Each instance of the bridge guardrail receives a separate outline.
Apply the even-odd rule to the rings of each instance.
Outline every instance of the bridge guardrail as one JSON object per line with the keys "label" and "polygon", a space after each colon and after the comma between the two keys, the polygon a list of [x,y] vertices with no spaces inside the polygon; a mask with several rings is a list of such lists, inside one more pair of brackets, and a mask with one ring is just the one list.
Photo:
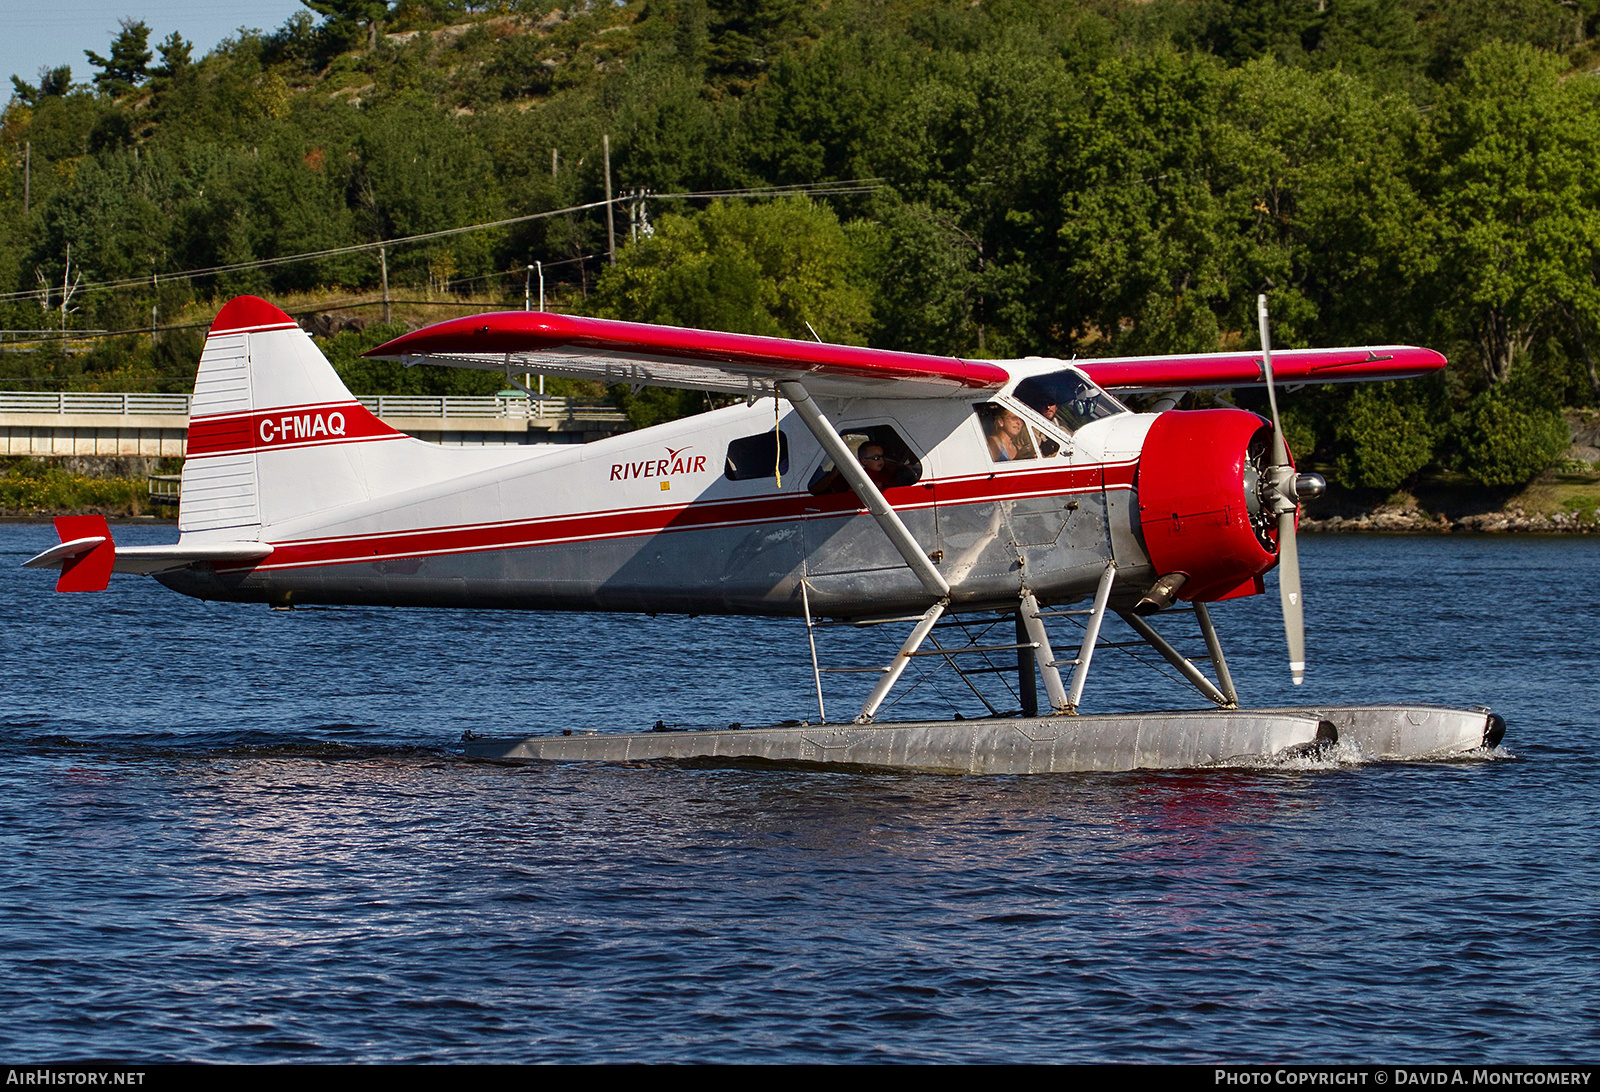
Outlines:
{"label": "bridge guardrail", "polygon": [[[627,417],[605,400],[558,397],[535,398],[502,396],[385,396],[363,396],[358,401],[380,417],[412,417],[454,419],[548,419],[602,423],[624,423]],[[189,416],[191,395],[123,392],[0,392],[0,413],[33,413],[59,415],[82,414],[135,416],[150,415]]]}
{"label": "bridge guardrail", "polygon": [[18,392],[0,391],[0,413],[35,413],[61,415],[80,414],[129,415],[160,415],[187,416],[190,411],[191,396],[187,394],[96,392]]}

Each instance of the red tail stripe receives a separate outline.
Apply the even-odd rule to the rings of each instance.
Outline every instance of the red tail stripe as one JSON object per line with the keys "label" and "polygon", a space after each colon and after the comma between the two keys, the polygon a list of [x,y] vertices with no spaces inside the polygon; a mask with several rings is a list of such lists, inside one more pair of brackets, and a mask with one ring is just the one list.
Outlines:
{"label": "red tail stripe", "polygon": [[191,418],[186,453],[189,458],[213,456],[285,448],[400,438],[405,434],[388,426],[357,401],[274,408],[246,413]]}

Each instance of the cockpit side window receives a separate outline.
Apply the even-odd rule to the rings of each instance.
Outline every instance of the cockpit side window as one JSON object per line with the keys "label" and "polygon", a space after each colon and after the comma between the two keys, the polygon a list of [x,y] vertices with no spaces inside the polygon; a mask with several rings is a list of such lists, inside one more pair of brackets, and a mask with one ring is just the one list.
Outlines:
{"label": "cockpit side window", "polygon": [[1020,414],[999,403],[983,403],[975,406],[991,459],[998,463],[1034,459],[1039,454],[1031,430]]}
{"label": "cockpit side window", "polygon": [[1023,380],[1015,389],[1014,396],[1047,420],[1069,430],[1076,430],[1091,422],[1127,411],[1122,405],[1075,370],[1066,370]]}

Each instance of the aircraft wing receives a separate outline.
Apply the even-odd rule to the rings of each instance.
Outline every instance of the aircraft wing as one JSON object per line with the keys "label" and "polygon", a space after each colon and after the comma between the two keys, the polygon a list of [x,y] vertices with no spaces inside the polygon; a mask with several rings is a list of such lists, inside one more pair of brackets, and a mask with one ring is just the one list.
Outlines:
{"label": "aircraft wing", "polygon": [[[1072,363],[1103,389],[1128,393],[1181,390],[1237,388],[1264,385],[1260,351],[1171,356],[1114,358],[1076,360]],[[1393,380],[1419,377],[1446,367],[1446,357],[1426,348],[1393,345],[1355,348],[1274,350],[1271,355],[1276,383],[1294,385]]]}
{"label": "aircraft wing", "polygon": [[402,336],[363,354],[373,358],[491,370],[511,374],[531,372],[623,384],[697,389],[752,396],[773,394],[779,381],[801,379],[813,395],[837,397],[941,397],[963,389],[999,389],[1011,378],[999,364],[948,357],[528,311],[488,313],[442,322]]}

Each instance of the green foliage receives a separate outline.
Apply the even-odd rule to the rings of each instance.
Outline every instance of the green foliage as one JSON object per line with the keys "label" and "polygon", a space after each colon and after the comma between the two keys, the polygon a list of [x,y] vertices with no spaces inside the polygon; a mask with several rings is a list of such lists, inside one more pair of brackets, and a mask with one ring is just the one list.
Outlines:
{"label": "green foliage", "polygon": [[186,75],[192,64],[192,43],[184,39],[178,31],[174,31],[157,47],[163,62],[158,67],[150,69],[150,74],[155,77],[176,78]]}
{"label": "green foliage", "polygon": [[[390,290],[399,297],[519,284],[515,271],[542,260],[552,298],[603,314],[744,331],[833,340],[977,356],[1106,354],[1249,348],[1256,293],[1268,292],[1281,345],[1429,343],[1458,360],[1451,396],[1304,391],[1287,417],[1294,447],[1380,489],[1490,427],[1514,372],[1555,396],[1600,402],[1600,86],[1585,71],[1599,60],[1600,0],[929,0],[672,0],[559,7],[527,0],[316,0],[271,33],[243,31],[201,59],[176,31],[151,52],[146,25],[127,20],[87,89],[64,66],[14,86],[0,128],[0,289],[0,324],[28,329],[46,321],[29,292],[62,274],[67,245],[85,279],[135,282],[76,296],[70,326],[135,330],[192,302],[239,292],[372,291],[380,265],[370,251],[146,285],[150,273],[256,261],[575,206],[590,209],[388,250]],[[658,233],[622,248],[618,267],[606,270],[602,138],[609,136],[613,188],[683,193],[879,177],[883,187],[818,204],[649,200]],[[88,354],[8,354],[0,373],[59,385],[181,381],[180,339],[117,339]],[[495,377],[358,363],[352,351],[342,365],[366,392],[439,390]],[[652,393],[621,398],[640,423],[705,407],[702,396]]]}
{"label": "green foliage", "polygon": [[1457,425],[1460,468],[1486,486],[1508,486],[1525,484],[1549,467],[1570,444],[1570,430],[1558,410],[1538,404],[1503,386],[1480,393],[1468,403]]}
{"label": "green foliage", "polygon": [[14,93],[19,100],[28,105],[37,105],[46,98],[57,97],[67,94],[72,85],[70,66],[65,65],[43,71],[38,88],[28,84],[15,75],[11,76]]}
{"label": "green foliage", "polygon": [[590,303],[593,312],[602,316],[753,334],[809,339],[811,328],[826,341],[860,345],[871,317],[867,292],[852,279],[854,265],[850,242],[831,209],[802,198],[760,204],[714,202],[704,213],[662,216],[654,234],[622,250],[616,267],[605,272]]}
{"label": "green foliage", "polygon": [[407,367],[397,362],[363,359],[360,354],[406,332],[404,325],[373,323],[360,330],[347,330],[319,342],[319,347],[352,393],[359,395],[491,395],[505,386],[504,377],[495,373],[455,368],[427,366]]}
{"label": "green foliage", "polygon": [[1339,482],[1345,486],[1391,491],[1401,486],[1432,460],[1437,437],[1441,431],[1428,406],[1411,391],[1389,384],[1355,389],[1337,425],[1338,438],[1343,448],[1335,463]]}
{"label": "green foliage", "polygon": [[139,514],[147,504],[148,486],[144,480],[116,478],[90,478],[36,459],[9,459],[0,476],[0,511],[27,515],[72,512],[96,512],[119,515]]}
{"label": "green foliage", "polygon": [[126,95],[149,76],[148,65],[152,55],[148,47],[150,29],[144,22],[122,19],[120,32],[113,41],[109,57],[103,57],[91,51],[85,51],[88,61],[102,70],[92,78],[96,88],[114,96]]}
{"label": "green foliage", "polygon": [[1565,81],[1557,61],[1528,47],[1492,43],[1467,59],[1461,80],[1444,91],[1432,131],[1436,147],[1430,198],[1435,212],[1441,260],[1449,275],[1443,301],[1488,383],[1503,383],[1527,354],[1541,330],[1556,321],[1563,304],[1591,324],[1600,313],[1600,208],[1593,164],[1600,153],[1600,95],[1589,81]]}

